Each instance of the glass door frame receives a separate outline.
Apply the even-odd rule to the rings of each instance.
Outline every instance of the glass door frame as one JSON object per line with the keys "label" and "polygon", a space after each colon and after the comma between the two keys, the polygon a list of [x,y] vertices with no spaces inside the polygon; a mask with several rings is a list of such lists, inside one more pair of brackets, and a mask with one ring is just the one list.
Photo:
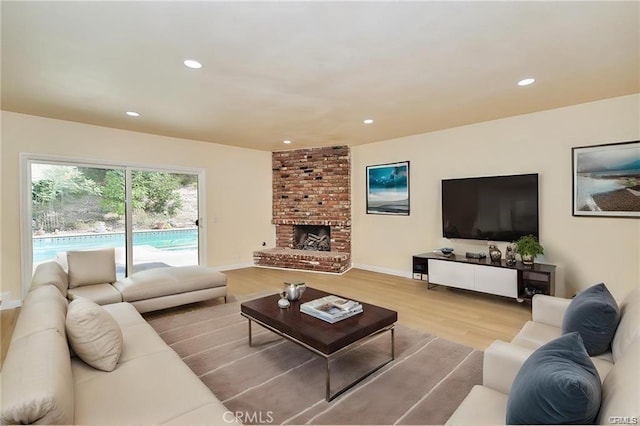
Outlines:
{"label": "glass door frame", "polygon": [[126,273],[128,277],[133,268],[133,210],[131,206],[132,195],[131,190],[131,178],[132,171],[147,171],[197,175],[198,183],[198,216],[197,220],[198,236],[198,263],[205,266],[207,262],[206,194],[205,185],[205,168],[199,168],[149,164],[98,159],[26,153],[20,153],[20,207],[21,259],[21,274],[22,280],[21,287],[22,293],[20,297],[24,298],[28,292],[33,274],[32,215],[32,199],[31,195],[32,181],[32,164],[34,163],[83,167],[107,168],[125,170],[125,221]]}

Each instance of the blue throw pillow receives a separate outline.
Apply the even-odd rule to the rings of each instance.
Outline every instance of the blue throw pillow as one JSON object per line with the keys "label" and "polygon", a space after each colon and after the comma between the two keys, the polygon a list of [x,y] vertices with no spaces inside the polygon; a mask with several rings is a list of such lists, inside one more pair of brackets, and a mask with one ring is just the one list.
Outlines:
{"label": "blue throw pillow", "polygon": [[617,327],[620,317],[620,310],[615,300],[604,284],[600,283],[590,287],[577,295],[570,303],[564,315],[562,327],[562,334],[573,332],[580,333],[589,356],[595,356],[606,352],[609,348]]}
{"label": "blue throw pillow", "polygon": [[601,402],[601,384],[599,374],[585,349],[579,333],[569,333],[553,340],[537,349],[523,364],[513,382],[507,403],[506,424],[592,424],[597,416]]}

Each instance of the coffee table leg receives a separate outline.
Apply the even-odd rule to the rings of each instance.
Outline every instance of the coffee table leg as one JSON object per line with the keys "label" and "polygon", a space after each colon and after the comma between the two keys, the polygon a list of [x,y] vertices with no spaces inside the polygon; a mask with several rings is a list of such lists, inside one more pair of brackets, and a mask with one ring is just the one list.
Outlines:
{"label": "coffee table leg", "polygon": [[252,327],[251,323],[252,323],[251,319],[248,319],[248,339],[249,347],[253,346],[252,345]]}
{"label": "coffee table leg", "polygon": [[330,364],[331,360],[328,356],[326,359],[326,401],[330,401],[332,399],[331,396],[330,374]]}
{"label": "coffee table leg", "polygon": [[391,359],[394,360],[395,360],[395,327],[393,328],[391,328]]}
{"label": "coffee table leg", "polygon": [[326,401],[329,402],[350,389],[369,376],[394,360],[395,360],[395,327],[392,327],[386,331],[391,331],[391,337],[390,341],[391,345],[391,358],[388,360],[380,364],[354,381],[350,384],[342,388],[333,394],[331,394],[330,377],[330,363],[333,356],[325,356],[326,362]]}

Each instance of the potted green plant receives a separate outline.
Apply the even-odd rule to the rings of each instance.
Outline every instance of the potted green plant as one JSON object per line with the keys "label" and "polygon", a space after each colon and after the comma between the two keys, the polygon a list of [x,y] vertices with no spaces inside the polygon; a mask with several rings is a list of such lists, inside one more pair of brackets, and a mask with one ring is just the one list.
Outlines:
{"label": "potted green plant", "polygon": [[538,241],[533,235],[527,235],[523,236],[516,242],[515,253],[520,254],[523,263],[529,265],[534,263],[535,257],[539,255],[544,254],[544,250],[542,246]]}

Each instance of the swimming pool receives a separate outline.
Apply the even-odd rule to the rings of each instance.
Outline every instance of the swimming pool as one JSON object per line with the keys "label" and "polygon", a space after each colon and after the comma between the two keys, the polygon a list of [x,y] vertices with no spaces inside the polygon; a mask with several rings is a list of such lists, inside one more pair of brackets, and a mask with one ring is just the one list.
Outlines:
{"label": "swimming pool", "polygon": [[[50,236],[33,236],[33,265],[41,262],[54,259],[58,253],[73,250],[87,250],[105,248],[125,247],[125,232]],[[134,247],[144,245],[167,251],[198,250],[198,228],[189,229],[169,230],[157,230],[133,231],[133,238]]]}

